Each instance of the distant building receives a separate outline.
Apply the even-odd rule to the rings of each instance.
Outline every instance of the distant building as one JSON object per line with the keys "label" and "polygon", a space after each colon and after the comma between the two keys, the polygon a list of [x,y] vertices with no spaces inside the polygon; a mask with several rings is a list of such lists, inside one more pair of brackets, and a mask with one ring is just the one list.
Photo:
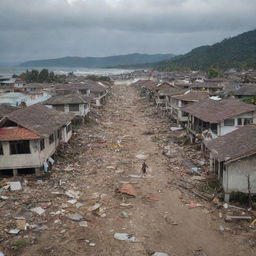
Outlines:
{"label": "distant building", "polygon": [[184,112],[182,108],[191,104],[207,98],[209,98],[209,93],[206,91],[188,91],[183,94],[174,95],[170,96],[170,101],[169,105],[171,110],[171,115],[172,117],[178,125],[180,125],[184,126],[188,121],[188,113]]}
{"label": "distant building", "polygon": [[61,111],[67,113],[72,113],[80,117],[84,117],[89,113],[90,109],[90,98],[87,96],[83,95],[79,93],[71,93],[71,94],[55,96],[50,98],[46,101],[43,104],[47,106],[56,110]]}
{"label": "distant building", "polygon": [[63,84],[59,84],[55,86],[55,91],[56,95],[62,95],[74,93],[80,93],[84,95],[91,96],[92,100],[92,104],[93,104],[98,107],[103,105],[106,99],[106,97],[108,93],[108,86],[102,83],[97,82],[89,80],[85,80],[84,82],[79,83]]}

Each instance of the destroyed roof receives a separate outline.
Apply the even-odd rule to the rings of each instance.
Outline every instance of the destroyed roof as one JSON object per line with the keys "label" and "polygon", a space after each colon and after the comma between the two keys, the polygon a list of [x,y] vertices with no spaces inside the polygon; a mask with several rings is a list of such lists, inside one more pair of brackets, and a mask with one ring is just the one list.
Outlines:
{"label": "destroyed roof", "polygon": [[198,101],[204,99],[209,98],[209,93],[205,91],[190,91],[190,92],[180,95],[175,95],[171,98],[179,99],[177,100],[190,101]]}
{"label": "destroyed roof", "polygon": [[25,128],[19,127],[4,127],[0,128],[0,141],[7,141],[24,140],[28,140],[38,139],[42,138],[32,131],[29,130]]}
{"label": "destroyed roof", "polygon": [[174,87],[172,86],[174,85],[168,82],[162,82],[158,84],[157,83],[156,87],[161,90],[162,89]]}
{"label": "destroyed roof", "polygon": [[54,110],[42,105],[42,104],[38,103],[22,109],[13,112],[4,117],[0,123],[0,126],[2,126],[9,120],[24,128],[26,128],[34,132],[38,135],[42,136],[46,136],[50,135],[55,131],[68,123],[74,118],[74,114],[61,112]]}
{"label": "destroyed roof", "polygon": [[23,87],[26,88],[35,88],[40,89],[49,88],[53,87],[53,84],[45,83],[31,83],[27,84]]}
{"label": "destroyed roof", "polygon": [[104,92],[108,89],[105,86],[101,85],[96,82],[89,80],[85,80],[84,82],[78,83],[60,84],[59,84],[55,86],[56,90],[67,90],[71,91],[82,90],[89,90],[92,92]]}
{"label": "destroyed roof", "polygon": [[209,88],[216,89],[222,89],[223,87],[223,85],[218,84],[220,83],[214,82],[196,82],[198,83],[194,83],[189,86],[192,88],[207,88],[211,89]]}
{"label": "destroyed roof", "polygon": [[187,91],[189,90],[187,89],[173,87],[169,88],[167,88],[159,90],[158,94],[160,95],[164,95],[171,96],[182,94],[186,92]]}
{"label": "destroyed roof", "polygon": [[245,85],[241,86],[238,90],[234,92],[234,95],[249,96],[256,96],[256,85]]}
{"label": "destroyed roof", "polygon": [[83,104],[88,103],[90,102],[90,98],[79,93],[71,93],[71,94],[56,96],[54,96],[43,102],[44,105],[56,105],[73,104]]}
{"label": "destroyed roof", "polygon": [[16,110],[18,110],[18,109],[17,107],[7,106],[3,104],[0,104],[0,117],[2,117]]}
{"label": "destroyed roof", "polygon": [[144,80],[144,82],[142,82],[141,86],[149,89],[156,89],[156,85],[155,82],[154,82],[151,80]]}
{"label": "destroyed roof", "polygon": [[234,99],[230,99],[214,100],[210,98],[209,99],[205,99],[198,102],[182,108],[183,111],[188,113],[206,122],[215,123],[217,123],[226,119],[242,114],[255,111],[256,110],[256,106],[239,101]]}
{"label": "destroyed roof", "polygon": [[205,143],[206,147],[210,150],[214,157],[220,162],[225,161],[229,161],[229,162],[240,159],[244,157],[249,156],[256,153],[256,125],[246,125],[232,132],[218,138],[212,140]]}

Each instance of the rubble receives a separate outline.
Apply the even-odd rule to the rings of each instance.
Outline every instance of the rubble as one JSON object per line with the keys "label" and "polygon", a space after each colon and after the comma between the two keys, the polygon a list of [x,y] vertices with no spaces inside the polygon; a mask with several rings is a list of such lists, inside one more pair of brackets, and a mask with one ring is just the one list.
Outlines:
{"label": "rubble", "polygon": [[84,218],[79,214],[77,213],[74,214],[71,214],[67,216],[70,220],[77,221],[79,221]]}
{"label": "rubble", "polygon": [[17,191],[22,190],[22,187],[20,182],[18,181],[16,182],[9,182],[11,192],[12,191]]}
{"label": "rubble", "polygon": [[122,184],[119,189],[120,193],[130,195],[128,196],[132,196],[136,197],[137,193],[135,189],[132,184]]}
{"label": "rubble", "polygon": [[39,215],[41,215],[46,211],[40,207],[36,207],[29,210],[32,210],[30,211],[37,213]]}
{"label": "rubble", "polygon": [[122,241],[135,242],[136,240],[135,236],[127,234],[128,233],[115,233],[114,236],[115,239]]}
{"label": "rubble", "polygon": [[151,255],[152,256],[169,256],[169,254],[164,253],[160,252],[156,252]]}

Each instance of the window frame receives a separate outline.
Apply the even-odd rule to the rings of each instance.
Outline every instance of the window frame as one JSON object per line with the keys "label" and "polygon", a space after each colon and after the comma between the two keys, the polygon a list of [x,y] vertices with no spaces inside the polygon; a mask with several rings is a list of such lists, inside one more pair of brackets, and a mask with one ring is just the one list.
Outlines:
{"label": "window frame", "polygon": [[80,106],[79,108],[79,104],[69,104],[69,112],[79,112]]}
{"label": "window frame", "polygon": [[49,138],[49,144],[52,144],[54,141],[54,133],[50,135]]}
{"label": "window frame", "polygon": [[0,155],[4,155],[3,146],[2,142],[0,142]]}
{"label": "window frame", "polygon": [[[14,141],[10,141],[9,143],[10,149],[10,155],[27,154],[31,154],[30,143],[30,141],[28,140],[18,140]],[[21,147],[22,145],[20,144],[24,144],[25,142],[26,144],[25,146],[27,147],[26,150],[21,150],[20,146]]]}
{"label": "window frame", "polygon": [[[231,119],[229,119],[224,120],[223,124],[224,122],[224,126],[229,127],[235,126],[235,119],[229,118]],[[225,124],[229,121],[232,121],[232,125],[228,124]]]}
{"label": "window frame", "polygon": [[40,139],[39,144],[40,142],[40,151],[43,151],[45,148],[45,139],[43,138],[44,139]]}

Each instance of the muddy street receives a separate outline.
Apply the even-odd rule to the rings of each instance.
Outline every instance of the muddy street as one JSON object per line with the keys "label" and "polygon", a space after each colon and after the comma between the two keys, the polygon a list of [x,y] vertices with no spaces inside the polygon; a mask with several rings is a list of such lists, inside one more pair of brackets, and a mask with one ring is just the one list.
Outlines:
{"label": "muddy street", "polygon": [[[171,255],[181,256],[190,255],[227,256],[231,255],[244,256],[255,255],[255,249],[248,247],[246,234],[242,233],[237,234],[219,231],[220,221],[216,215],[207,210],[208,204],[194,197],[194,201],[205,205],[201,207],[191,208],[186,203],[191,201],[176,186],[169,184],[176,177],[177,172],[173,173],[159,147],[158,143],[153,140],[154,136],[147,132],[168,122],[163,119],[154,117],[149,102],[139,96],[137,89],[128,85],[114,85],[108,101],[97,117],[97,122],[88,124],[78,129],[71,144],[74,149],[72,156],[60,158],[50,178],[44,180],[44,184],[35,186],[36,180],[28,179],[28,187],[25,196],[19,195],[24,204],[12,210],[20,213],[24,212],[24,205],[35,204],[39,206],[35,198],[42,197],[40,205],[43,206],[47,204],[43,199],[48,198],[48,207],[45,207],[45,212],[40,218],[40,227],[45,227],[34,231],[25,231],[23,238],[28,242],[23,247],[10,251],[10,255],[81,255],[106,256],[151,255],[155,252],[162,252]],[[136,196],[128,196],[119,192],[120,185],[131,184],[135,191]],[[114,238],[114,233],[126,233],[136,238],[135,242],[121,241]],[[144,160],[149,167],[145,176],[141,177],[141,167]],[[76,191],[80,195],[71,199],[64,193],[69,190]],[[80,216],[78,221],[70,218],[71,214]],[[4,248],[8,243],[5,238],[0,245]],[[36,217],[31,217],[30,221],[36,221]],[[174,143],[172,150],[177,150]],[[5,225],[3,219],[0,225]]]}

